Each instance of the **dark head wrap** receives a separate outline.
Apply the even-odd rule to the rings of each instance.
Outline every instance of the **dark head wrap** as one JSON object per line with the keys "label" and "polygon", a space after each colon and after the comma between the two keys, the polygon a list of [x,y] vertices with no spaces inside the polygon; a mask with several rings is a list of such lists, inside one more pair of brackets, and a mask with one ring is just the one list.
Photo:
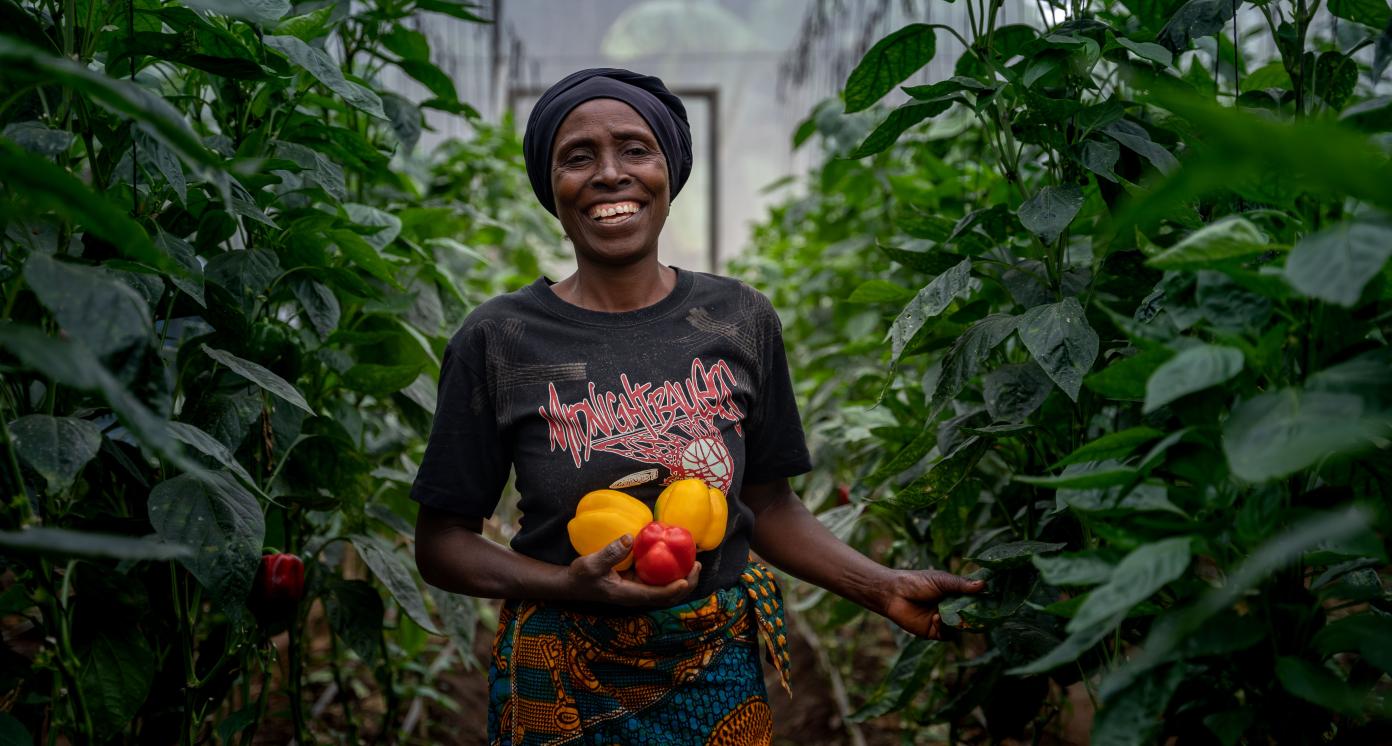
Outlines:
{"label": "dark head wrap", "polygon": [[612,98],[626,103],[639,113],[652,131],[667,160],[670,199],[675,199],[690,174],[693,160],[691,131],[685,108],[680,99],[669,90],[659,78],[614,68],[594,68],[573,73],[550,87],[537,102],[529,117],[523,140],[525,164],[533,190],[543,206],[555,216],[556,212],[551,185],[551,162],[556,133],[564,119],[574,108],[587,101],[600,98]]}

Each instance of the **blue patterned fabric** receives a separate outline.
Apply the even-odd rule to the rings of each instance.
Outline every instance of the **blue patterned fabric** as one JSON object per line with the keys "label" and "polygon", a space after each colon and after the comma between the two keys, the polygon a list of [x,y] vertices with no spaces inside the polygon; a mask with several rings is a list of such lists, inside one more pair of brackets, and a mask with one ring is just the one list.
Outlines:
{"label": "blue patterned fabric", "polygon": [[705,744],[739,746],[770,743],[772,726],[759,655],[761,641],[791,696],[781,593],[771,572],[753,561],[741,576],[741,584],[675,607],[621,616],[595,616],[576,613],[543,603],[510,601],[503,607],[489,671],[490,703],[488,717],[489,743],[498,746],[541,746],[545,744]]}

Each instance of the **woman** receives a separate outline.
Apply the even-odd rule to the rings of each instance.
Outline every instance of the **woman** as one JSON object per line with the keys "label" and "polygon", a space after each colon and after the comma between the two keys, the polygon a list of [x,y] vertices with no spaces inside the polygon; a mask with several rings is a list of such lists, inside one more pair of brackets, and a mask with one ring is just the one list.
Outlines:
{"label": "woman", "polygon": [[[506,599],[490,668],[490,743],[768,743],[772,728],[759,660],[761,638],[788,687],[782,612],[774,577],[747,557],[751,548],[766,562],[884,615],[917,636],[940,637],[937,603],[947,594],[979,592],[981,585],[943,572],[888,570],[839,541],[805,508],[787,481],[811,469],[792,390],[777,316],[764,296],[738,281],[661,264],[657,244],[671,202],[688,178],[692,162],[690,129],[682,103],[656,78],[616,69],[594,69],[569,75],[542,95],[529,119],[523,143],[528,173],[537,197],[559,220],[574,248],[578,270],[558,283],[543,277],[524,289],[488,301],[473,311],[445,350],[434,428],[411,495],[422,504],[417,525],[417,563],[426,582],[459,594]],[[565,530],[580,497],[593,489],[619,488],[651,505],[666,482],[697,476],[728,495],[728,534],[718,548],[701,553],[689,576],[658,588],[615,570],[633,543],[628,535],[592,555],[576,556]],[[481,525],[495,508],[511,470],[515,469],[522,526],[508,549],[482,538]]]}

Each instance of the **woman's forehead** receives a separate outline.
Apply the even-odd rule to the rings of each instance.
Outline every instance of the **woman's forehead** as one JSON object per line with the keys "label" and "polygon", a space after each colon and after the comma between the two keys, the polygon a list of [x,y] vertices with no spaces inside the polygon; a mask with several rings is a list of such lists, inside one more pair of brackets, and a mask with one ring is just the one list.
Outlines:
{"label": "woman's forehead", "polygon": [[649,139],[656,139],[651,128],[643,117],[630,105],[620,100],[609,98],[597,98],[583,102],[569,112],[557,130],[554,143],[559,148],[569,140],[591,133],[585,132],[593,128],[602,128],[622,136],[642,135]]}

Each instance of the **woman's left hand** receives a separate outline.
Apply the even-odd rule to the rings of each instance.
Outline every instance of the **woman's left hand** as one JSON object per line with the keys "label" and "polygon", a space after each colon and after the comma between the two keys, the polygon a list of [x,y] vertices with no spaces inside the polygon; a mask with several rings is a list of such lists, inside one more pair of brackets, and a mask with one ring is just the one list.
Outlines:
{"label": "woman's left hand", "polygon": [[915,636],[938,640],[943,639],[944,626],[937,608],[940,602],[951,596],[981,593],[986,588],[982,580],[971,580],[939,570],[897,570],[888,576],[882,589],[882,614]]}

